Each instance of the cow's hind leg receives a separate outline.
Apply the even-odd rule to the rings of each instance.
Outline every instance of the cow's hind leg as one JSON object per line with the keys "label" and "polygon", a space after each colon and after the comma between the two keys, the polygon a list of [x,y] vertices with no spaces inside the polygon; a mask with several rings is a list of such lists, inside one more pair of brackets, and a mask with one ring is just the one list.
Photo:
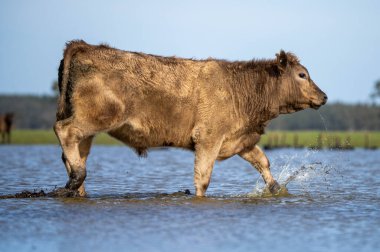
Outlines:
{"label": "cow's hind leg", "polygon": [[[86,166],[86,162],[89,154],[90,152],[92,141],[94,136],[90,136],[82,140],[79,146],[79,150],[81,159],[81,161],[85,167]],[[85,196],[86,195],[85,188],[85,182],[83,182],[81,186],[78,189],[79,193],[81,196]]]}
{"label": "cow's hind leg", "polygon": [[[90,152],[91,144],[93,139],[93,135],[82,140],[79,145],[79,149],[81,160],[81,161],[85,166],[87,159],[87,158]],[[62,153],[62,160],[66,168],[67,173],[70,178],[71,171],[71,167],[64,153]],[[80,196],[86,196],[85,186],[85,182],[83,182],[81,186],[78,188],[78,192]]]}
{"label": "cow's hind leg", "polygon": [[86,147],[89,149],[90,144],[86,143],[82,147],[82,158],[81,155],[81,142],[91,136],[88,134],[75,123],[72,117],[69,118],[56,122],[54,129],[57,136],[60,142],[63,152],[63,157],[69,177],[69,180],[66,185],[66,188],[72,190],[78,190],[82,185],[86,177],[85,161],[89,151],[85,151]]}
{"label": "cow's hind leg", "polygon": [[260,147],[256,145],[253,149],[246,151],[243,152],[239,154],[241,157],[253,165],[259,172],[262,176],[265,182],[271,193],[278,193],[280,189],[281,189],[279,184],[277,182],[273,177],[270,171],[270,164],[268,159],[265,154],[261,149]]}

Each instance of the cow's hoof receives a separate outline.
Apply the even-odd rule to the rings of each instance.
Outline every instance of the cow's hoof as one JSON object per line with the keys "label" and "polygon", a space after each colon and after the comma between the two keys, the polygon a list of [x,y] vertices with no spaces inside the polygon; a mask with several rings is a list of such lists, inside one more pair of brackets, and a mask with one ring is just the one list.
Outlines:
{"label": "cow's hoof", "polygon": [[282,189],[280,185],[279,185],[277,181],[273,181],[275,182],[273,183],[272,184],[268,186],[268,188],[270,192],[270,193],[274,194],[278,194],[281,190]]}
{"label": "cow's hoof", "polygon": [[72,179],[70,178],[68,182],[66,184],[65,188],[69,190],[75,191],[80,187],[83,182],[83,180],[81,181],[82,180]]}
{"label": "cow's hoof", "polygon": [[69,180],[67,183],[65,188],[70,190],[74,190],[76,191],[83,183],[86,177],[86,171],[84,170],[85,171],[81,170],[83,171],[71,172]]}
{"label": "cow's hoof", "polygon": [[86,197],[87,195],[87,194],[84,188],[84,187],[83,183],[81,187],[79,187],[79,189],[77,191],[80,197]]}
{"label": "cow's hoof", "polygon": [[270,194],[269,196],[288,196],[290,195],[285,185],[279,185],[275,180],[274,182],[266,187],[266,192]]}

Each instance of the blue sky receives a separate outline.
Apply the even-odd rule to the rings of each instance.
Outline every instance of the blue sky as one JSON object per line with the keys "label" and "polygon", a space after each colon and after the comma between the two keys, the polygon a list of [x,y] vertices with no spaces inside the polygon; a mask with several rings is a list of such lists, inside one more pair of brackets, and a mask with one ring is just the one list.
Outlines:
{"label": "blue sky", "polygon": [[51,84],[57,77],[57,70],[65,42],[74,39],[82,39],[93,44],[104,42],[121,49],[170,56],[202,58],[212,57],[233,60],[248,60],[254,58],[272,58],[281,49],[294,52],[308,69],[313,79],[328,95],[330,101],[355,102],[366,102],[376,80],[380,79],[380,1],[242,1],[149,1],[145,0],[133,1],[95,1],[85,0],[77,1],[35,0],[31,1],[11,0],[0,0],[0,93],[17,94],[51,94]]}

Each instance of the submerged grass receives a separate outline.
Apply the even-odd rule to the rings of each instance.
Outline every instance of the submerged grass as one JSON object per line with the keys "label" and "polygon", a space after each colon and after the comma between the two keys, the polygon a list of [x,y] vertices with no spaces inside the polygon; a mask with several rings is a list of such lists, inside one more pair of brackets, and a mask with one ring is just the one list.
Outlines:
{"label": "submerged grass", "polygon": [[[261,137],[260,145],[268,148],[289,147],[324,148],[355,148],[359,147],[364,148],[380,148],[380,132],[376,131],[266,131],[268,132]],[[27,145],[32,144],[59,144],[53,130],[14,130],[12,133],[12,144],[23,144]],[[99,134],[94,141],[95,144],[108,145],[122,145],[122,143],[112,138],[105,134]]]}

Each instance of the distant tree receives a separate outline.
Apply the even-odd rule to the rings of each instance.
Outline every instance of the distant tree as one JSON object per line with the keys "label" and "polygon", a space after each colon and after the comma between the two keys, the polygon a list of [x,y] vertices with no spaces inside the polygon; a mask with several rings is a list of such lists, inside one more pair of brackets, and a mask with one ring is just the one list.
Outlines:
{"label": "distant tree", "polygon": [[370,97],[374,103],[375,103],[377,99],[380,99],[380,80],[379,80],[375,82],[374,89],[372,93],[371,92]]}
{"label": "distant tree", "polygon": [[54,96],[57,96],[55,97],[59,96],[59,90],[58,81],[56,80],[54,81],[53,82],[51,88],[53,92]]}

